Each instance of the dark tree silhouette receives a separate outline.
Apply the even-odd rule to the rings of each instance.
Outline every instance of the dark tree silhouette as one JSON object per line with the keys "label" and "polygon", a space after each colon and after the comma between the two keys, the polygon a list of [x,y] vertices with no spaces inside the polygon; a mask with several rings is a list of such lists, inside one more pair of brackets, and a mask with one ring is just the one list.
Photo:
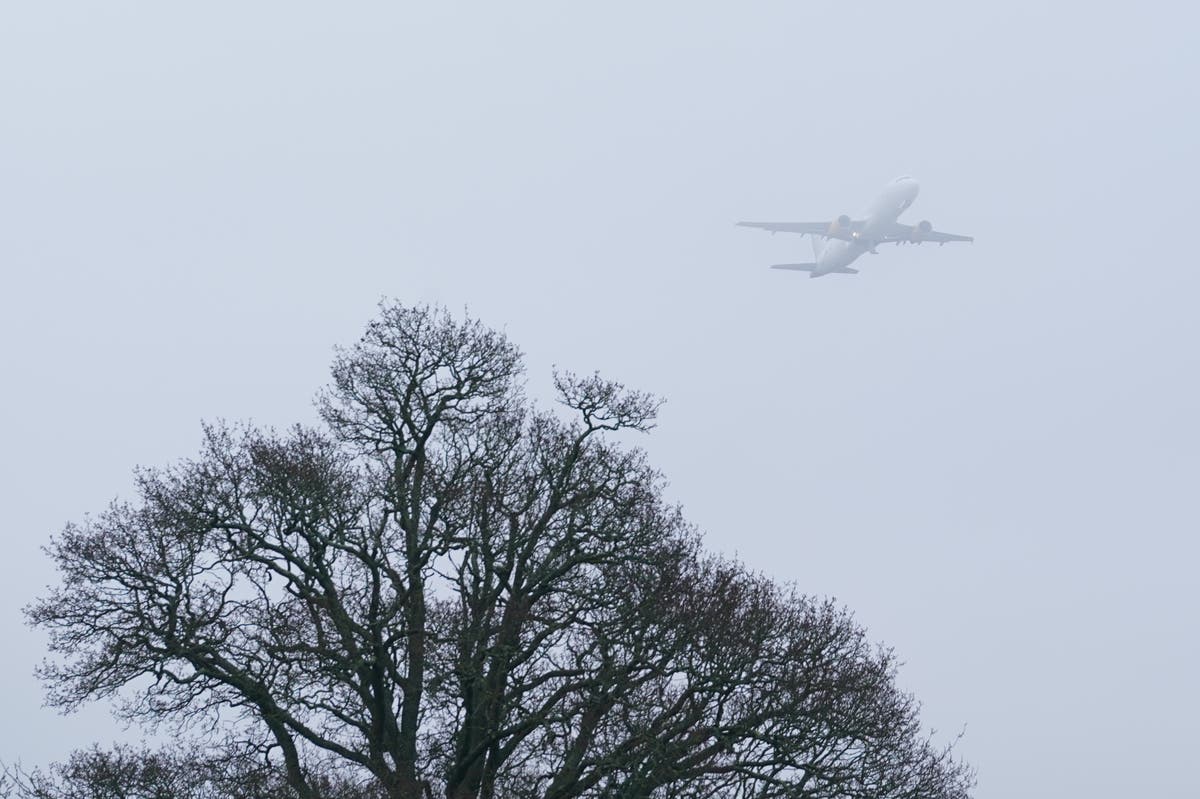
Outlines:
{"label": "dark tree silhouette", "polygon": [[[659,401],[600,378],[555,375],[561,411],[538,410],[523,394],[522,356],[500,333],[437,309],[385,304],[361,340],[334,360],[332,385],[318,398],[324,428],[274,432],[226,425],[209,426],[198,459],[138,473],[138,498],[65,530],[50,546],[62,584],[26,610],[32,623],[48,631],[54,657],[40,670],[52,704],[68,710],[84,702],[109,698],[123,717],[152,726],[169,723],[204,752],[247,752],[242,759],[96,750],[75,756],[159,765],[164,774],[205,768],[220,796],[241,779],[299,799],[349,794],[395,798],[592,797],[966,797],[971,771],[921,732],[916,701],[896,689],[892,653],[872,646],[848,613],[702,552],[697,534],[662,496],[663,478],[615,433],[651,429]],[[92,773],[68,764],[40,777],[43,790],[80,797]]]}

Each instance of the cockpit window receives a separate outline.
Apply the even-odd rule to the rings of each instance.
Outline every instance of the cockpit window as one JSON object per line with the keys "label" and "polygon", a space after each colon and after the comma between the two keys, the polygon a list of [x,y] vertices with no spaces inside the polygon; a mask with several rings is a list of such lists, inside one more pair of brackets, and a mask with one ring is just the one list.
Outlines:
{"label": "cockpit window", "polygon": [[901,176],[892,181],[895,183],[899,183],[905,181],[912,180],[911,176]]}

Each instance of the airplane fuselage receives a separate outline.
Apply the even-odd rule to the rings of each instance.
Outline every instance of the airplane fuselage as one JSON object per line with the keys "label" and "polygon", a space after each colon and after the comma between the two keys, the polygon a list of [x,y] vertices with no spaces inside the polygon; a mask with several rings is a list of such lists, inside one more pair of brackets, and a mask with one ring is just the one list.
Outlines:
{"label": "airplane fuselage", "polygon": [[912,205],[919,192],[919,183],[910,177],[903,177],[895,180],[875,199],[864,215],[865,223],[858,233],[860,238],[870,241],[877,241],[883,238],[897,221],[900,214]]}
{"label": "airplane fuselage", "polygon": [[834,239],[821,240],[814,238],[813,244],[817,267],[810,272],[810,277],[817,277],[844,269],[851,264],[864,253],[870,250],[863,242]]}
{"label": "airplane fuselage", "polygon": [[871,204],[864,215],[862,224],[853,232],[851,240],[813,237],[813,244],[817,267],[810,272],[810,277],[817,277],[845,269],[865,252],[873,252],[877,241],[883,238],[896,222],[899,216],[912,204],[919,192],[919,183],[912,178],[902,177],[892,182]]}

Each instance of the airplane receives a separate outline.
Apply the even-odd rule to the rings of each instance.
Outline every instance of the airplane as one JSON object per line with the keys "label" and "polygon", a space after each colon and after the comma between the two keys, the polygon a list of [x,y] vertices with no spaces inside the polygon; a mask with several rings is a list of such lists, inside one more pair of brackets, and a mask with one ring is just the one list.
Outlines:
{"label": "airplane", "polygon": [[844,213],[831,222],[739,222],[738,225],[778,232],[791,232],[811,236],[815,261],[807,263],[777,264],[770,267],[776,269],[808,272],[811,279],[832,273],[843,274],[856,274],[860,271],[849,266],[864,253],[877,254],[876,247],[881,244],[921,243],[928,240],[943,245],[948,242],[973,241],[973,237],[937,232],[929,222],[924,220],[915,225],[900,224],[897,219],[914,201],[919,191],[919,183],[910,176],[902,176],[891,182],[870,206],[863,218],[853,219]]}

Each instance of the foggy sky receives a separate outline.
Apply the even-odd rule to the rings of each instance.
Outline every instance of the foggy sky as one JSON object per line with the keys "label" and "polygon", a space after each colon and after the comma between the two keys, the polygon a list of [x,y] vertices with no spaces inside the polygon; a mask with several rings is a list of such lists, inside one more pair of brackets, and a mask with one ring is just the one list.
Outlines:
{"label": "foggy sky", "polygon": [[[901,676],[944,741],[966,725],[960,750],[979,770],[978,798],[1191,796],[1197,713],[1197,480],[1200,476],[1196,224],[1198,172],[1196,13],[1182,4],[1149,2],[1108,10],[1094,3],[782,3],[432,4],[37,2],[0,7],[0,412],[5,424],[0,460],[6,550],[1,573],[0,758],[41,764],[91,742],[126,736],[101,705],[65,719],[44,708],[32,670],[44,653],[43,637],[24,628],[19,610],[56,578],[40,547],[65,524],[131,493],[131,468],[194,455],[203,419],[248,419],[269,426],[309,420],[335,344],[353,342],[383,296],[443,303],[503,328],[528,355],[530,393],[549,399],[551,365],[608,376],[667,397],[659,428],[641,442],[711,546],[816,594],[836,596],[906,662]],[[814,220],[859,213],[888,181],[904,173],[921,180],[922,193],[901,220],[977,237],[975,244],[889,248],[858,260],[861,275],[821,278],[769,271],[767,264],[810,259],[808,240],[733,227],[738,219]]]}

